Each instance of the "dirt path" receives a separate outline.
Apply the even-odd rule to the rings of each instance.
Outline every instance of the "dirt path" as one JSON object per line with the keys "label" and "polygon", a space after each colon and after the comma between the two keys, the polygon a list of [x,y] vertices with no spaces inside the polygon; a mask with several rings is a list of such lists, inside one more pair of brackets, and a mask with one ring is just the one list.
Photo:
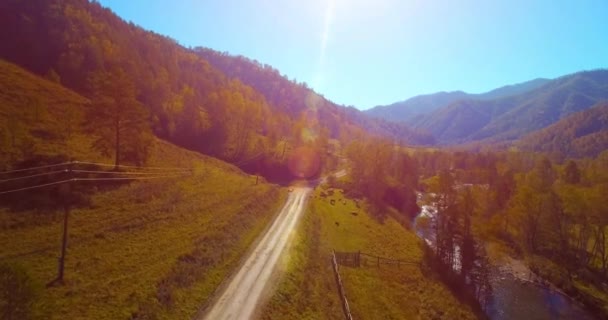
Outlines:
{"label": "dirt path", "polygon": [[264,236],[246,259],[244,263],[227,285],[216,300],[201,317],[201,319],[217,320],[222,319],[249,319],[254,315],[263,291],[269,281],[278,260],[288,241],[288,237],[294,228],[305,208],[307,198],[312,189],[305,187],[296,187],[290,194],[284,206]]}

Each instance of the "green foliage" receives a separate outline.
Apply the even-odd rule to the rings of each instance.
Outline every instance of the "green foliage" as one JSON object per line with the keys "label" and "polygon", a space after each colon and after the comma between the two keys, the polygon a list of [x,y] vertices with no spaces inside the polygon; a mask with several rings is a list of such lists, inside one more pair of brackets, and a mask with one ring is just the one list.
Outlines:
{"label": "green foliage", "polygon": [[346,153],[350,166],[351,183],[347,187],[347,192],[356,197],[365,197],[371,205],[370,211],[382,220],[388,212],[387,207],[392,207],[404,214],[405,221],[415,216],[419,209],[416,203],[414,190],[418,183],[417,167],[414,161],[394,144],[382,139],[360,139],[351,143],[347,148]]}

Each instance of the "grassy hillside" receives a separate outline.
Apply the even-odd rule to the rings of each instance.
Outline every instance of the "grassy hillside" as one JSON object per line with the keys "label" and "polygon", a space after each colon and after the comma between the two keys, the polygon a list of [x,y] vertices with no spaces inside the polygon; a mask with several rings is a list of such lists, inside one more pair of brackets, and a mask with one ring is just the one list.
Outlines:
{"label": "grassy hillside", "polygon": [[[182,319],[192,317],[227,275],[237,266],[242,255],[278,209],[285,196],[278,187],[262,182],[256,186],[254,177],[244,174],[238,168],[215,159],[182,149],[160,139],[153,139],[148,151],[147,166],[192,168],[193,172],[182,177],[140,181],[118,185],[93,187],[96,182],[86,181],[73,182],[73,188],[76,192],[86,189],[90,195],[88,202],[72,209],[69,222],[69,236],[64,286],[44,287],[57,276],[57,260],[61,245],[63,214],[52,207],[37,207],[33,210],[14,211],[5,206],[0,208],[0,262],[21,266],[35,284],[37,295],[31,310],[35,319],[108,319],[141,318]],[[82,161],[112,162],[90,146],[95,138],[88,131],[82,116],[91,105],[87,99],[53,82],[43,79],[7,62],[0,61],[0,140],[2,144],[0,157],[1,171],[13,167],[14,163],[45,157],[73,158]],[[24,199],[43,190],[59,188],[50,187],[31,191],[0,196],[0,200]],[[3,183],[0,190],[11,190],[11,183]]]}
{"label": "grassy hillside", "polygon": [[90,104],[89,100],[65,88],[58,84],[44,79],[30,73],[13,64],[0,59],[0,127],[0,168],[7,168],[11,162],[20,161],[37,155],[50,156],[62,154],[79,159],[102,160],[99,154],[90,149],[94,139],[89,135],[85,134],[82,122],[85,110]]}
{"label": "grassy hillside", "polygon": [[[352,200],[346,199],[338,189],[330,197],[320,197],[322,190],[318,189],[310,200],[309,209],[300,224],[298,232],[293,238],[291,254],[285,258],[282,265],[286,273],[279,284],[276,293],[271,297],[262,314],[263,319],[339,319],[343,316],[330,260],[331,250],[344,251],[361,251],[381,256],[420,261],[422,257],[419,240],[414,233],[390,218],[381,223],[371,217]],[[468,307],[458,302],[445,287],[436,280],[424,276],[419,266],[383,266],[379,268],[370,265],[359,268],[341,267],[340,271],[354,319],[475,319]],[[330,204],[335,199],[335,205]]]}
{"label": "grassy hillside", "polygon": [[[283,197],[276,187],[266,184],[254,185],[255,178],[216,167],[213,162],[197,160],[197,172],[190,177],[131,184],[109,192],[93,195],[91,206],[73,210],[70,222],[70,235],[66,269],[66,286],[42,289],[33,310],[39,318],[72,319],[127,318],[133,315],[145,315],[154,314],[163,318],[183,319],[193,316],[198,308],[207,300],[222,280],[238,263],[239,259],[276,211]],[[61,213],[13,212],[0,208],[0,243],[0,261],[21,264],[40,286],[56,277],[61,232]]]}

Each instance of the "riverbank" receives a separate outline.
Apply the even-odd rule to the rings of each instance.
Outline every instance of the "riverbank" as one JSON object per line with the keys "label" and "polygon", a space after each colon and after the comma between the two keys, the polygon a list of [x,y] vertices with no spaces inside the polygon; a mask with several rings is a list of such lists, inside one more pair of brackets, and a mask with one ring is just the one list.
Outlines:
{"label": "riverbank", "polygon": [[536,274],[547,283],[558,290],[562,294],[591,312],[599,319],[608,319],[608,289],[606,285],[599,282],[595,282],[575,273],[570,273],[563,267],[545,258],[534,256],[527,258],[530,270]]}
{"label": "riverbank", "polygon": [[497,271],[496,275],[497,281],[504,280],[513,280],[527,286],[534,286],[552,296],[558,296],[580,309],[584,310],[593,315],[593,317],[601,319],[608,319],[602,300],[577,289],[573,284],[577,280],[569,280],[567,272],[549,260],[539,257],[526,257],[525,259],[517,258],[515,254],[509,249],[500,244],[491,242],[486,245],[490,254],[490,261]]}

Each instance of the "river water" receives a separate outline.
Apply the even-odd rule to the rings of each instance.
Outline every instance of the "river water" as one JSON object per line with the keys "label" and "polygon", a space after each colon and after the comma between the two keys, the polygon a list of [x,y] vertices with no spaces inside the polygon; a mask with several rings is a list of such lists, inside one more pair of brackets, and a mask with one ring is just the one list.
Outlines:
{"label": "river water", "polygon": [[[557,319],[590,320],[597,318],[574,301],[549,287],[529,280],[535,280],[534,276],[521,261],[512,260],[511,264],[517,264],[520,274],[514,274],[512,266],[494,266],[489,273],[493,290],[492,298],[486,307],[486,313],[491,320],[550,320]],[[434,236],[427,230],[422,230],[415,222],[414,226],[416,233],[428,243],[432,243]],[[435,208],[423,204],[420,215],[433,215]]]}

